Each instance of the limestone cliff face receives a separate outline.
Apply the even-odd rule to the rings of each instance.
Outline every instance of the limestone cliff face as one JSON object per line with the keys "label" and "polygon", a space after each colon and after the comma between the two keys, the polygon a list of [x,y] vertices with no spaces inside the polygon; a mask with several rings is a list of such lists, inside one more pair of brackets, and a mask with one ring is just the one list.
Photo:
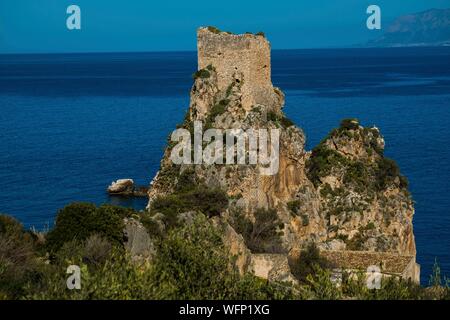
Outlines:
{"label": "limestone cliff face", "polygon": [[384,146],[384,140],[377,128],[364,128],[355,120],[346,120],[313,150],[306,166],[306,171],[309,178],[314,184],[320,195],[321,210],[327,224],[327,241],[344,248],[351,250],[358,250],[391,252],[410,255],[416,255],[415,243],[412,226],[412,219],[414,211],[413,204],[407,189],[407,179],[401,175],[395,162],[383,156]]}
{"label": "limestone cliff face", "polygon": [[[203,28],[198,31],[198,56],[199,68],[191,92],[191,100],[185,121],[179,126],[193,132],[193,121],[202,121],[204,129],[278,129],[280,133],[279,142],[279,169],[275,175],[261,174],[261,164],[222,164],[174,165],[169,156],[174,145],[169,144],[161,162],[161,168],[153,181],[149,192],[150,204],[156,197],[169,194],[175,190],[184,172],[190,172],[192,183],[201,183],[210,188],[222,188],[230,198],[228,208],[224,208],[220,218],[222,222],[232,224],[232,217],[236,210],[253,221],[256,208],[273,208],[282,224],[281,245],[277,250],[284,252],[299,248],[310,241],[316,241],[323,249],[340,250],[359,250],[391,252],[402,254],[415,255],[415,245],[412,224],[413,204],[407,190],[407,183],[393,161],[383,158],[384,140],[377,128],[364,128],[355,120],[346,120],[311,152],[304,151],[305,135],[301,130],[285,117],[282,111],[284,96],[280,89],[273,87],[270,78],[270,44],[263,36],[249,35],[233,35]],[[229,228],[227,234],[234,234]]]}

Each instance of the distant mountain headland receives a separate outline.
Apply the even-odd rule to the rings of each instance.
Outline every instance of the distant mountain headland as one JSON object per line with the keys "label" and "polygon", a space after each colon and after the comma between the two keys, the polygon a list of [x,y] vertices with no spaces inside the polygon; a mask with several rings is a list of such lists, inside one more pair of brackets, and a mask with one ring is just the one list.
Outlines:
{"label": "distant mountain headland", "polygon": [[401,16],[394,20],[385,30],[384,34],[379,38],[369,41],[365,46],[374,47],[395,47],[418,46],[450,46],[450,9],[431,9],[426,11]]}

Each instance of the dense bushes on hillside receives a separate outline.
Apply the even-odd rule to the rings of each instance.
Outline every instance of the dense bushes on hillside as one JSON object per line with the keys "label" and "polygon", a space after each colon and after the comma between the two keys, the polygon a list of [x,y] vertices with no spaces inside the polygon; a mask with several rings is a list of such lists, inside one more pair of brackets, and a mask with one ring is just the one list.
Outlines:
{"label": "dense bushes on hillside", "polygon": [[32,280],[35,275],[38,266],[35,262],[36,255],[35,251],[37,243],[35,237],[29,232],[25,232],[21,224],[13,218],[5,215],[0,215],[0,299],[5,298],[16,298],[23,293],[23,287],[26,282]]}
{"label": "dense bushes on hillside", "polygon": [[[8,216],[0,216],[0,298],[9,299],[16,298],[39,299],[215,299],[284,299],[294,297],[291,287],[275,286],[251,275],[241,276],[233,266],[232,260],[222,243],[221,237],[205,216],[197,216],[193,224],[172,228],[159,244],[158,254],[151,264],[134,264],[125,251],[120,249],[123,240],[122,219],[136,213],[131,210],[108,206],[97,207],[86,203],[74,203],[60,210],[55,227],[48,235],[47,247],[52,253],[52,259],[50,264],[45,263],[45,254],[40,257],[34,250],[35,246],[31,234],[25,233],[18,222]],[[82,283],[81,290],[68,290],[66,286],[67,266],[72,264],[80,266],[82,274]]]}
{"label": "dense bushes on hillside", "polygon": [[[38,277],[24,281],[8,291],[0,290],[1,298],[52,299],[286,299],[295,297],[292,288],[279,284],[271,284],[252,275],[240,276],[233,264],[231,258],[223,245],[219,234],[206,217],[199,215],[192,224],[181,227],[173,228],[159,244],[158,254],[152,263],[134,263],[124,251],[110,245],[106,239],[96,234],[92,235],[83,241],[73,240],[66,242],[56,253],[52,263],[48,265],[39,260],[35,262],[41,264]],[[79,265],[82,275],[81,290],[68,290],[66,286],[67,275],[66,271],[67,265]]]}
{"label": "dense bushes on hillside", "polygon": [[64,243],[73,240],[83,241],[93,234],[98,234],[117,246],[121,246],[123,242],[123,218],[128,217],[132,214],[133,210],[116,206],[104,205],[97,207],[93,204],[87,203],[72,203],[59,211],[56,218],[55,227],[48,234],[46,238],[46,246],[51,253],[54,253],[62,247]]}
{"label": "dense bushes on hillside", "polygon": [[[182,226],[173,226],[164,237],[156,238],[157,254],[150,262],[134,263],[120,244],[123,238],[118,221],[130,215],[139,218],[140,214],[132,210],[108,206],[95,207],[94,205],[75,203],[60,210],[55,228],[48,234],[53,258],[48,262],[48,254],[42,248],[42,237],[25,231],[15,219],[0,214],[0,299],[290,299],[346,299],[350,298],[367,299],[449,299],[448,279],[442,280],[437,264],[428,289],[393,279],[384,279],[380,290],[368,290],[363,278],[344,277],[339,287],[332,281],[326,263],[320,256],[316,247],[312,244],[302,252],[298,261],[290,262],[293,273],[301,280],[300,285],[281,283],[270,283],[249,274],[242,276],[238,273],[218,231],[205,215],[196,215],[193,221]],[[276,238],[280,227],[272,211],[262,210],[255,213],[254,223],[243,220],[242,231],[248,235],[265,234],[259,241]],[[67,267],[73,264],[80,266],[83,281],[80,290],[67,290]]]}
{"label": "dense bushes on hillside", "polygon": [[293,294],[289,288],[276,286],[250,275],[240,277],[223,245],[220,235],[205,218],[199,216],[193,224],[180,228],[171,230],[161,245],[158,256],[154,262],[152,272],[153,296],[158,299],[281,299],[292,298]]}

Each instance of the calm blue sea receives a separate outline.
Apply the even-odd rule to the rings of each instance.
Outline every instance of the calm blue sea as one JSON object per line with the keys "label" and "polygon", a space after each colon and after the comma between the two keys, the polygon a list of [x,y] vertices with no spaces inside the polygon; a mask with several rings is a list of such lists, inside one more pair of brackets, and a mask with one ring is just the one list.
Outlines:
{"label": "calm blue sea", "polygon": [[[127,200],[107,197],[105,187],[116,178],[131,177],[139,184],[146,185],[157,171],[167,136],[182,119],[188,106],[191,75],[196,70],[196,54],[192,52],[170,53],[70,54],[58,55],[0,55],[0,212],[10,214],[21,220],[26,227],[46,228],[52,226],[57,209],[72,201],[109,202],[141,208],[145,207],[145,199]],[[366,125],[378,125],[386,139],[386,154],[399,162],[402,172],[410,179],[410,188],[416,203],[414,222],[419,262],[422,266],[422,280],[425,284],[436,257],[444,272],[450,276],[450,133],[450,47],[444,48],[339,49],[273,51],[273,82],[286,93],[285,111],[306,133],[308,150],[315,145],[344,117],[357,117]]]}

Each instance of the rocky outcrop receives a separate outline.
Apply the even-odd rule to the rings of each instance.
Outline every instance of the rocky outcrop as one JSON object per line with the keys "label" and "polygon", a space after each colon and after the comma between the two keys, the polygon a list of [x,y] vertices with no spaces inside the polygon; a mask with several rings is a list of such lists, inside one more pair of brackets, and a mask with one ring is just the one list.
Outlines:
{"label": "rocky outcrop", "polygon": [[135,186],[134,181],[131,179],[119,179],[114,182],[113,182],[108,186],[107,191],[110,195],[130,196],[141,197],[146,197],[148,192],[148,188],[144,187],[139,187]]}
{"label": "rocky outcrop", "polygon": [[240,274],[243,274],[250,271],[252,259],[252,255],[250,251],[247,247],[243,238],[242,235],[238,234],[229,224],[222,219],[218,218],[213,218],[212,220],[214,225],[221,231],[223,242],[225,246],[229,251],[231,256],[234,256],[236,260],[235,264]]}
{"label": "rocky outcrop", "polygon": [[133,261],[138,262],[146,262],[150,261],[156,252],[155,246],[146,229],[139,221],[132,218],[128,218],[124,220],[125,228],[124,233],[126,240],[124,244],[125,248],[130,255]]}
{"label": "rocky outcrop", "polygon": [[[279,130],[278,170],[273,174],[265,174],[267,167],[264,163],[200,164],[174,164],[170,158],[173,142],[166,148],[159,172],[153,180],[149,193],[149,209],[156,198],[180,191],[180,185],[186,186],[203,185],[208,189],[223,189],[229,198],[229,205],[223,209],[219,218],[228,246],[238,258],[240,272],[249,269],[249,252],[245,245],[249,239],[264,235],[266,244],[258,250],[272,248],[270,253],[285,254],[292,250],[298,250],[313,240],[323,250],[354,250],[388,252],[415,256],[415,245],[412,222],[414,212],[413,203],[407,189],[407,180],[401,175],[395,162],[384,157],[384,140],[378,128],[365,128],[355,119],[344,120],[339,128],[335,129],[311,152],[304,150],[305,136],[302,130],[283,115],[284,95],[280,89],[273,87],[270,78],[270,45],[263,36],[249,35],[234,35],[205,28],[198,30],[199,66],[191,92],[189,110],[184,121],[179,127],[187,130],[195,136],[195,121],[201,121],[203,133],[208,129],[231,130]],[[275,210],[277,219],[272,219],[270,213],[260,213],[259,219],[255,214],[258,209]],[[268,245],[269,237],[276,238],[277,246]],[[246,159],[250,159],[250,152],[246,151]],[[272,229],[270,223],[277,224]]]}
{"label": "rocky outcrop", "polygon": [[112,194],[128,193],[132,193],[134,188],[134,181],[131,179],[119,179],[114,182],[113,181],[109,187],[108,185],[107,191]]}
{"label": "rocky outcrop", "polygon": [[412,221],[414,212],[413,203],[407,189],[408,181],[401,175],[398,167],[394,161],[384,157],[384,140],[377,128],[364,128],[354,119],[349,119],[342,122],[340,128],[333,130],[328,137],[314,149],[306,165],[306,172],[319,194],[321,209],[327,229],[326,242],[334,242],[333,246],[345,247],[350,250],[380,251],[411,255],[416,255]]}
{"label": "rocky outcrop", "polygon": [[288,282],[293,284],[297,284],[298,282],[292,274],[290,270],[287,256],[282,254],[255,254],[251,256],[251,269],[253,273],[257,276],[271,281],[284,282]]}

